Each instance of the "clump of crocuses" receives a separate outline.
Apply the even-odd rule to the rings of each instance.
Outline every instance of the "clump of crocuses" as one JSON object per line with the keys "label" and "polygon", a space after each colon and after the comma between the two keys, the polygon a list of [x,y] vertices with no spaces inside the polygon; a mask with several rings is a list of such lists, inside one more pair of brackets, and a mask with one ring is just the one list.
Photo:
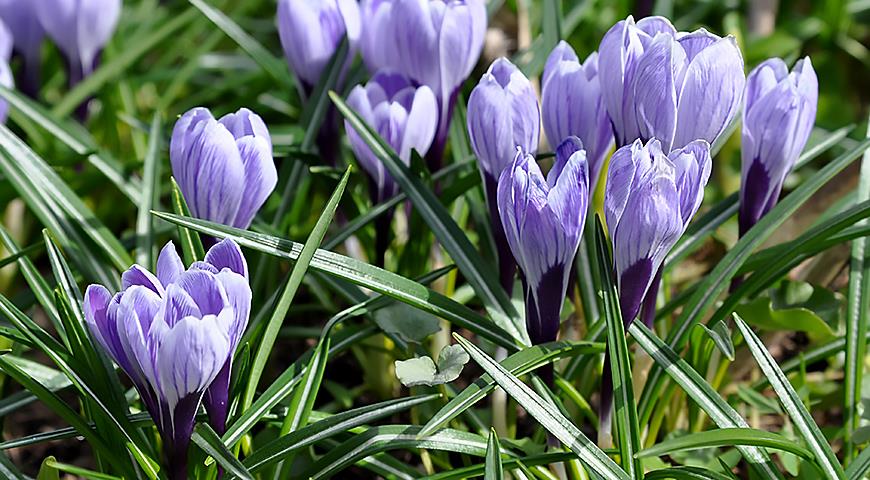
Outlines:
{"label": "clump of crocuses", "polygon": [[[501,175],[498,186],[498,205],[502,223],[512,252],[521,271],[524,290],[527,332],[534,345],[556,340],[560,324],[560,312],[566,296],[569,274],[583,232],[589,197],[589,181],[586,154],[579,139],[570,136],[556,150],[555,162],[545,178],[533,156],[518,150],[514,161]],[[540,373],[548,383],[552,384],[552,365]]]}
{"label": "clump of crocuses", "polygon": [[551,145],[557,145],[564,139],[570,136],[576,136],[581,140],[587,153],[590,175],[590,190],[594,191],[606,157],[613,145],[613,130],[601,92],[598,69],[598,54],[594,52],[581,64],[574,50],[562,40],[554,49],[548,57],[542,78],[542,113],[544,130]]}
{"label": "clump of crocuses", "polygon": [[88,327],[94,339],[131,379],[163,439],[169,478],[175,480],[187,479],[187,453],[198,409],[204,397],[211,423],[217,431],[224,432],[232,357],[234,351],[248,322],[251,300],[246,261],[237,244],[231,240],[223,240],[208,251],[203,261],[195,262],[186,270],[172,243],[167,244],[159,254],[155,273],[135,264],[122,275],[122,291],[113,294],[102,285],[90,285],[85,292],[84,311]]}
{"label": "clump of crocuses", "polygon": [[[420,155],[425,155],[431,146],[437,127],[437,102],[432,90],[426,86],[415,87],[408,79],[401,74],[383,71],[378,73],[364,86],[356,85],[349,95],[347,102],[375,132],[391,146],[406,165],[410,164],[412,150],[416,150]],[[396,195],[398,187],[380,159],[375,155],[349,122],[345,121],[346,130],[353,151],[357,159],[370,178],[370,191],[373,203],[380,203]],[[376,250],[377,262],[383,266],[385,252],[389,244],[389,237],[392,214],[385,214],[376,219]]]}
{"label": "clump of crocuses", "polygon": [[472,147],[478,160],[478,166],[482,176],[490,217],[490,222],[497,251],[499,274],[502,286],[509,294],[512,290],[516,266],[502,226],[498,209],[497,196],[498,181],[503,171],[512,164],[517,154],[517,148],[533,156],[537,150],[539,139],[540,112],[536,95],[531,83],[519,69],[504,57],[493,62],[471,94],[468,101],[467,124]]}
{"label": "clump of crocuses", "polygon": [[776,204],[784,181],[796,162],[808,139],[815,119],[818,96],[818,81],[809,57],[797,61],[791,72],[780,58],[774,58],[763,62],[750,73],[747,80],[742,132],[742,186],[740,194],[739,224],[740,234],[744,234]]}
{"label": "clump of crocuses", "polygon": [[361,5],[363,29],[361,51],[364,61],[371,72],[387,69],[401,73],[416,83],[430,87],[438,100],[439,120],[436,136],[428,156],[430,168],[435,169],[439,167],[458,90],[470,74],[482,51],[487,24],[486,6],[483,0],[364,0]]}
{"label": "clump of crocuses", "polygon": [[724,132],[739,110],[745,80],[742,56],[733,37],[720,37],[702,29],[690,33],[677,31],[665,17],[648,17],[636,22],[630,16],[612,27],[603,37],[598,52],[599,77],[603,96],[613,126],[617,146],[624,146],[639,138],[645,142],[657,138],[665,151],[684,146],[695,139],[702,139],[711,144]]}
{"label": "clump of crocuses", "polygon": [[170,156],[172,171],[191,213],[195,217],[243,229],[247,228],[277,184],[277,172],[273,161],[271,137],[262,119],[248,109],[243,109],[216,120],[208,109],[199,107],[186,112],[178,121],[173,130],[170,147]]}

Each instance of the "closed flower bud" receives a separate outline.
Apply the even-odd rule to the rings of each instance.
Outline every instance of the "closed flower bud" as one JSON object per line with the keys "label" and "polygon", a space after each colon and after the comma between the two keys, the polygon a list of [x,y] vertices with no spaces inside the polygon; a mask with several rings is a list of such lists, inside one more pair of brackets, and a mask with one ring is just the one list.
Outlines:
{"label": "closed flower bud", "polygon": [[796,162],[808,139],[815,120],[818,96],[818,80],[808,57],[798,61],[790,73],[784,62],[778,58],[769,59],[758,66],[749,74],[746,87],[742,134],[742,185],[740,196],[739,222],[741,235],[747,231],[776,204],[784,181]]}
{"label": "closed flower bud", "polygon": [[593,52],[582,65],[574,51],[566,42],[562,41],[554,49],[548,58],[543,75],[542,113],[544,130],[551,145],[556,145],[569,136],[578,136],[586,149],[590,173],[590,191],[594,190],[606,156],[613,145],[613,130],[601,92],[598,70],[598,54]]}
{"label": "closed flower bud", "polygon": [[696,139],[702,139],[711,144],[724,132],[738,111],[745,82],[742,56],[732,36],[721,38],[702,29],[691,33],[677,32],[666,18],[650,16],[635,23],[632,16],[614,25],[603,37],[599,50],[599,69],[602,94],[613,125],[618,146],[624,146],[636,139],[647,140],[657,138],[665,151],[681,147]]}
{"label": "closed flower bud", "polygon": [[39,81],[40,51],[45,32],[37,15],[36,2],[15,0],[0,0],[0,19],[8,27],[12,37],[13,50],[22,58],[22,70],[19,75],[21,89],[30,96],[35,96],[38,91]]}
{"label": "closed flower bud", "polygon": [[613,248],[613,254],[623,319],[627,325],[638,315],[643,300],[666,256],[682,234],[703,200],[703,189],[709,178],[711,167],[709,144],[703,140],[695,141],[666,155],[657,139],[652,139],[645,145],[639,140],[616,151],[611,159],[605,191],[604,210]]}
{"label": "closed flower bud", "polygon": [[204,395],[223,400],[223,407],[206,402],[207,410],[216,429],[223,432],[232,355],[248,322],[251,300],[245,259],[239,247],[231,240],[223,240],[208,251],[203,261],[194,263],[186,271],[171,241],[160,253],[155,274],[136,264],[122,275],[122,291],[113,294],[102,285],[90,285],[86,291],[83,304],[87,327],[96,343],[117,363],[132,380],[145,406],[162,436],[169,467],[168,473],[170,480],[187,479],[187,452],[195,421],[195,416]]}
{"label": "closed flower bud", "polygon": [[561,307],[565,299],[569,273],[582,235],[589,198],[589,183],[586,156],[581,143],[576,137],[569,137],[557,148],[555,162],[545,179],[533,156],[519,150],[512,165],[501,174],[498,186],[498,205],[504,230],[512,252],[523,275],[526,310],[526,322],[529,336],[534,345],[555,340],[558,333]]}
{"label": "closed flower bud", "polygon": [[63,53],[68,63],[70,84],[74,85],[92,73],[96,66],[100,53],[113,34],[119,19],[122,6],[121,0],[81,0],[77,1],[59,0],[40,0],[32,2],[45,33],[49,36]]}
{"label": "closed flower bud", "polygon": [[273,162],[271,139],[267,129],[261,118],[249,110],[243,109],[215,120],[207,108],[195,108],[182,115],[173,129],[170,147],[170,159],[174,176],[193,216],[203,219],[243,229],[248,228],[257,212],[277,185],[277,173]]}
{"label": "closed flower bud", "polygon": [[351,49],[346,61],[348,66],[352,60],[355,48],[360,36],[361,26],[359,7],[356,0],[322,0],[318,1],[300,0],[280,0],[278,4],[277,17],[277,26],[282,46],[287,60],[291,68],[309,89],[318,82],[325,68],[331,59],[343,38],[347,36]]}
{"label": "closed flower bud", "polygon": [[471,72],[482,50],[487,23],[486,7],[483,0],[364,0],[362,4],[363,30],[361,50],[366,65],[372,72],[385,69],[401,73],[418,84],[428,86],[438,99],[439,113],[439,126],[430,158],[434,157],[431,167],[439,163],[446,140],[456,93]]}
{"label": "closed flower bud", "polygon": [[[349,96],[347,102],[362,118],[374,130],[393,148],[403,162],[410,164],[412,149],[424,156],[432,143],[437,125],[437,107],[434,95],[428,86],[414,87],[408,79],[399,74],[387,72],[379,72],[364,86],[355,86]],[[374,201],[381,202],[396,194],[397,188],[392,178],[379,158],[377,158],[365,142],[351,126],[349,122],[345,122],[346,128],[352,149],[361,166],[370,176],[376,191]]]}

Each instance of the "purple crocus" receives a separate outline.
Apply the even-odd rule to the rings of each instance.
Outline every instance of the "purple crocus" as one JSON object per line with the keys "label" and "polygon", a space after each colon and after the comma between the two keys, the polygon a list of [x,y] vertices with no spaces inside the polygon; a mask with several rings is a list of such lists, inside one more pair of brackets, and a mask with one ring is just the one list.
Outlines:
{"label": "purple crocus", "polygon": [[657,139],[652,139],[644,145],[639,139],[616,151],[611,159],[605,191],[604,206],[606,220],[612,243],[615,270],[620,297],[620,306],[624,323],[628,324],[639,314],[643,299],[647,295],[666,256],[683,233],[700,206],[703,196],[703,190],[709,178],[711,167],[709,144],[703,140],[697,140],[666,155]]}
{"label": "purple crocus", "polygon": [[[84,296],[84,312],[88,328],[93,338],[131,379],[163,439],[169,478],[175,480],[187,478],[187,452],[195,421],[195,415],[205,394],[208,398],[206,405],[212,422],[225,420],[227,391],[232,354],[248,322],[251,298],[245,259],[237,244],[230,240],[223,240],[208,251],[203,261],[194,263],[186,271],[171,241],[164,247],[158,258],[155,275],[142,266],[134,265],[122,275],[122,291],[113,294],[102,285],[89,285]],[[223,404],[211,403],[222,398]],[[222,424],[215,427],[222,431]]]}
{"label": "purple crocus", "polygon": [[806,57],[796,63],[791,72],[780,58],[772,58],[762,63],[749,74],[746,87],[742,134],[742,187],[740,193],[739,226],[741,236],[745,233],[776,204],[784,181],[796,162],[808,139],[815,119],[818,96],[818,81],[810,59]]}
{"label": "purple crocus", "polygon": [[69,82],[72,87],[92,73],[96,67],[100,53],[114,32],[120,16],[122,5],[122,0],[41,0],[30,2],[35,10],[45,32],[54,42],[63,53],[68,63]]}
{"label": "purple crocus", "polygon": [[359,7],[356,0],[279,0],[277,12],[277,26],[282,46],[287,60],[291,68],[309,91],[320,79],[323,71],[331,59],[343,38],[347,35],[351,49],[347,59],[348,66],[353,58],[353,53],[361,32],[361,25]]}
{"label": "purple crocus", "polygon": [[639,138],[644,141],[657,138],[665,151],[684,146],[696,139],[702,139],[711,144],[724,132],[739,110],[745,81],[742,56],[732,36],[721,38],[702,29],[689,33],[676,31],[669,21],[662,17],[647,17],[637,22],[631,16],[616,24],[604,35],[599,48],[599,72],[602,94],[613,125],[617,146],[624,146]]}
{"label": "purple crocus", "polygon": [[[565,300],[569,274],[583,232],[589,197],[589,182],[586,155],[580,140],[570,136],[556,150],[555,162],[545,179],[533,156],[519,149],[512,165],[502,172],[498,186],[498,205],[502,222],[511,250],[522,273],[526,311],[526,327],[533,345],[556,340],[559,328],[561,308]],[[552,368],[541,373],[548,382],[552,384]]]}
{"label": "purple crocus", "polygon": [[193,216],[203,219],[243,229],[248,228],[257,212],[274,189],[277,182],[277,173],[273,162],[271,138],[265,124],[259,116],[245,108],[216,120],[208,109],[199,107],[186,112],[177,122],[173,130],[170,147],[170,157],[173,174]]}
{"label": "purple crocus", "polygon": [[498,208],[497,196],[498,180],[505,169],[511,165],[516,156],[517,148],[532,155],[536,152],[539,140],[540,111],[534,88],[522,72],[506,58],[498,58],[489,68],[471,94],[468,101],[467,124],[472,147],[476,155],[483,180],[498,257],[501,284],[508,293],[512,290],[516,266],[502,226]]}
{"label": "purple crocus", "polygon": [[21,89],[30,96],[35,96],[38,91],[39,85],[40,50],[45,33],[37,14],[36,7],[37,1],[5,0],[0,0],[0,18],[8,27],[12,34],[14,50],[20,57],[22,61],[22,70],[20,78]]}
{"label": "purple crocus", "polygon": [[586,149],[590,172],[590,191],[594,191],[607,154],[613,146],[613,136],[611,122],[601,94],[598,71],[598,54],[594,51],[582,65],[572,47],[562,40],[549,55],[542,78],[542,113],[544,130],[551,144],[556,145],[569,136],[578,136]]}
{"label": "purple crocus", "polygon": [[383,69],[396,71],[403,74],[418,84],[429,86],[438,100],[439,112],[439,123],[434,143],[428,154],[429,166],[434,170],[440,166],[456,96],[461,85],[468,77],[477,61],[482,50],[487,23],[486,7],[483,0],[364,0],[362,4],[363,29],[361,52],[368,69],[373,72]]}
{"label": "purple crocus", "polygon": [[[410,81],[400,74],[382,71],[377,73],[364,87],[357,84],[350,94],[346,103],[357,112],[395,151],[403,162],[410,164],[412,149],[425,156],[431,145],[437,128],[437,102],[431,89],[426,86],[414,87]],[[353,151],[360,164],[370,177],[370,190],[373,203],[380,203],[394,196],[399,191],[388,170],[349,123],[345,121],[346,130]],[[378,263],[383,264],[383,257],[389,243],[389,232],[392,215],[382,215],[376,222]]]}

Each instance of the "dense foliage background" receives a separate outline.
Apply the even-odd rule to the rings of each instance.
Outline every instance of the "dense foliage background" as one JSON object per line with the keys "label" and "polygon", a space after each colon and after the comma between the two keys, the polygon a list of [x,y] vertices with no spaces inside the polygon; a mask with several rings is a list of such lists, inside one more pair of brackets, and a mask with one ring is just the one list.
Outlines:
{"label": "dense foliage background", "polygon": [[[748,69],[767,58],[811,56],[820,85],[818,116],[801,166],[787,181],[781,216],[750,241],[738,244],[733,194],[740,186],[740,135],[733,135],[714,158],[714,172],[698,217],[670,261],[655,335],[634,329],[628,340],[639,417],[633,426],[639,431],[645,469],[695,465],[715,473],[677,470],[661,478],[748,478],[751,473],[733,445],[769,446],[781,471],[803,478],[820,478],[813,464],[825,455],[801,428],[814,421],[842,465],[867,465],[870,456],[852,461],[870,438],[870,380],[863,381],[866,359],[860,355],[849,369],[844,345],[863,345],[868,323],[867,265],[857,271],[849,241],[866,236],[867,198],[859,198],[858,184],[870,176],[865,158],[870,64],[870,1],[609,1],[489,0],[491,19],[483,56],[460,98],[444,171],[431,173],[413,164],[414,184],[426,192],[413,202],[433,200],[431,174],[440,179],[439,203],[458,229],[418,214],[400,215],[384,268],[398,277],[366,265],[374,255],[372,215],[364,173],[353,168],[345,189],[342,174],[355,160],[341,135],[342,165],[323,166],[311,141],[331,99],[319,88],[305,103],[283,58],[275,27],[273,0],[127,0],[117,29],[95,74],[69,91],[62,60],[53,46],[44,44],[43,86],[36,101],[3,89],[12,106],[7,128],[0,131],[0,206],[3,242],[0,246],[0,341],[8,353],[0,357],[3,472],[7,476],[64,474],[102,479],[93,470],[122,475],[149,470],[121,453],[129,471],[114,467],[104,448],[122,450],[125,433],[148,423],[139,412],[113,427],[119,406],[103,411],[94,398],[113,399],[115,379],[80,370],[71,383],[64,362],[83,360],[72,346],[68,354],[52,355],[56,342],[32,333],[69,336],[69,327],[54,320],[78,318],[57,305],[76,308],[82,286],[117,274],[128,259],[151,265],[157,248],[170,239],[183,242],[185,230],[149,211],[176,212],[169,175],[168,136],[176,117],[194,106],[207,106],[218,116],[247,106],[261,115],[272,133],[280,185],[250,229],[258,235],[213,230],[205,223],[187,227],[240,240],[251,266],[254,306],[248,346],[239,351],[237,394],[242,404],[252,360],[271,316],[279,312],[280,329],[251,402],[264,408],[238,421],[228,450],[200,429],[193,451],[203,478],[216,472],[210,454],[231,468],[271,472],[279,459],[291,465],[284,475],[347,478],[463,478],[484,474],[484,456],[500,447],[489,439],[491,425],[498,429],[505,466],[519,478],[589,478],[574,453],[543,453],[554,424],[531,418],[519,384],[505,398],[496,393],[444,421],[450,428],[424,442],[417,434],[447,402],[491,367],[475,356],[455,382],[432,387],[402,387],[393,362],[428,355],[436,360],[442,346],[455,343],[448,329],[470,339],[494,358],[497,333],[466,278],[470,272],[439,268],[454,264],[451,252],[437,246],[458,232],[489,263],[493,257],[479,177],[466,139],[463,107],[467,93],[494,57],[509,55],[530,78],[539,76],[548,53],[560,37],[568,40],[582,58],[596,49],[605,30],[627,15],[665,14],[680,31],[700,28],[737,37]],[[552,393],[539,382],[527,382],[594,441],[598,385],[610,289],[599,276],[596,249],[588,262],[599,283],[569,292],[559,345],[526,350],[505,366],[521,377],[545,358],[559,358],[560,379]],[[654,392],[643,389],[650,373],[667,361],[644,353],[665,351],[660,343],[689,312],[710,328],[693,327],[689,346],[675,351],[686,362],[669,368],[698,374]],[[762,352],[729,318],[735,310],[756,332],[794,387],[793,398],[757,364]],[[717,296],[738,269],[760,278],[745,298]],[[291,273],[305,239],[356,261],[318,251],[304,277]],[[753,430],[724,430],[711,411],[732,405]],[[92,96],[91,115],[82,126],[71,116],[78,103]],[[156,459],[152,429],[143,429],[141,454]],[[102,447],[81,436],[88,420],[95,422]],[[330,198],[336,188],[345,190],[330,226]],[[346,89],[366,78],[357,61]],[[283,423],[286,432],[306,432],[276,444]],[[597,289],[604,293],[604,304],[589,305]],[[332,415],[372,405],[376,407],[339,418]],[[693,381],[705,385],[702,393],[687,394]],[[845,384],[863,386],[854,396],[844,392]],[[536,466],[564,460],[564,470]],[[244,468],[229,458],[241,450]],[[588,223],[587,242],[594,238],[594,222]],[[344,428],[328,430],[330,417]],[[794,413],[803,404],[812,416]],[[299,421],[286,429],[287,414]]]}

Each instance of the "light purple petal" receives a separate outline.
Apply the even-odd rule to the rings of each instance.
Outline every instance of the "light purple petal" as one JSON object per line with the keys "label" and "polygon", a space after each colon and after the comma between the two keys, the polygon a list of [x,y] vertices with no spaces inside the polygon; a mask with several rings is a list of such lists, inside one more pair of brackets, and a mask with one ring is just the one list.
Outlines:
{"label": "light purple petal", "polygon": [[704,140],[697,140],[690,143],[681,149],[672,151],[668,156],[675,168],[675,182],[680,201],[680,214],[685,228],[700,206],[703,200],[704,189],[709,179],[712,163],[710,155],[710,145]]}
{"label": "light purple petal", "polygon": [[0,18],[10,30],[14,39],[14,50],[18,51],[28,61],[38,60],[39,51],[45,33],[36,11],[38,2],[15,0],[0,0]]}
{"label": "light purple petal", "polygon": [[150,289],[156,293],[162,294],[163,290],[163,286],[158,278],[145,268],[137,264],[135,264],[123,273],[121,278],[122,282],[122,290],[125,290],[134,285],[139,285]]}
{"label": "light purple petal", "polygon": [[240,248],[236,242],[230,239],[225,239],[210,248],[205,257],[205,262],[211,264],[219,271],[225,268],[242,276],[247,279],[248,277],[248,270],[246,261]]}
{"label": "light purple petal", "polygon": [[629,108],[624,114],[623,119],[626,139],[640,138],[644,141],[655,137],[661,141],[664,150],[669,150],[674,137],[677,117],[677,88],[678,77],[686,62],[685,53],[672,36],[660,33],[653,40],[638,61],[634,75],[627,89],[624,101]]}
{"label": "light purple petal", "polygon": [[156,276],[162,285],[166,286],[175,282],[180,275],[184,270],[184,265],[172,241],[169,241],[161,250],[157,260],[156,271]]}
{"label": "light purple petal", "polygon": [[237,141],[245,136],[252,136],[264,139],[268,145],[270,154],[272,149],[272,143],[270,134],[265,124],[260,116],[246,108],[242,108],[236,112],[228,114],[220,118],[219,122],[227,128]]}
{"label": "light purple petal", "polygon": [[181,319],[187,317],[201,317],[203,314],[196,302],[191,295],[178,284],[173,284],[168,286],[165,296],[164,302],[162,306],[163,314],[161,318],[166,325],[171,328]]}
{"label": "light purple petal", "polygon": [[432,91],[427,86],[422,86],[414,92],[412,105],[407,117],[403,139],[399,154],[401,158],[410,158],[411,149],[415,150],[423,157],[428,151],[434,138],[437,125],[438,112],[436,100]]}
{"label": "light purple petal", "polygon": [[256,214],[274,190],[277,183],[277,173],[269,146],[261,137],[248,136],[238,140],[237,144],[244,167],[244,190],[239,209],[231,226],[244,229],[248,228]]}
{"label": "light purple petal", "polygon": [[202,315],[216,315],[228,305],[228,301],[226,293],[214,274],[201,270],[189,270],[180,276],[176,284],[188,293],[200,310]]}
{"label": "light purple petal", "polygon": [[246,278],[239,274],[227,269],[223,269],[216,277],[223,287],[226,292],[229,304],[232,308],[234,315],[233,320],[226,330],[230,339],[231,349],[235,350],[242,335],[248,324],[251,306],[252,293],[250,287]]}

